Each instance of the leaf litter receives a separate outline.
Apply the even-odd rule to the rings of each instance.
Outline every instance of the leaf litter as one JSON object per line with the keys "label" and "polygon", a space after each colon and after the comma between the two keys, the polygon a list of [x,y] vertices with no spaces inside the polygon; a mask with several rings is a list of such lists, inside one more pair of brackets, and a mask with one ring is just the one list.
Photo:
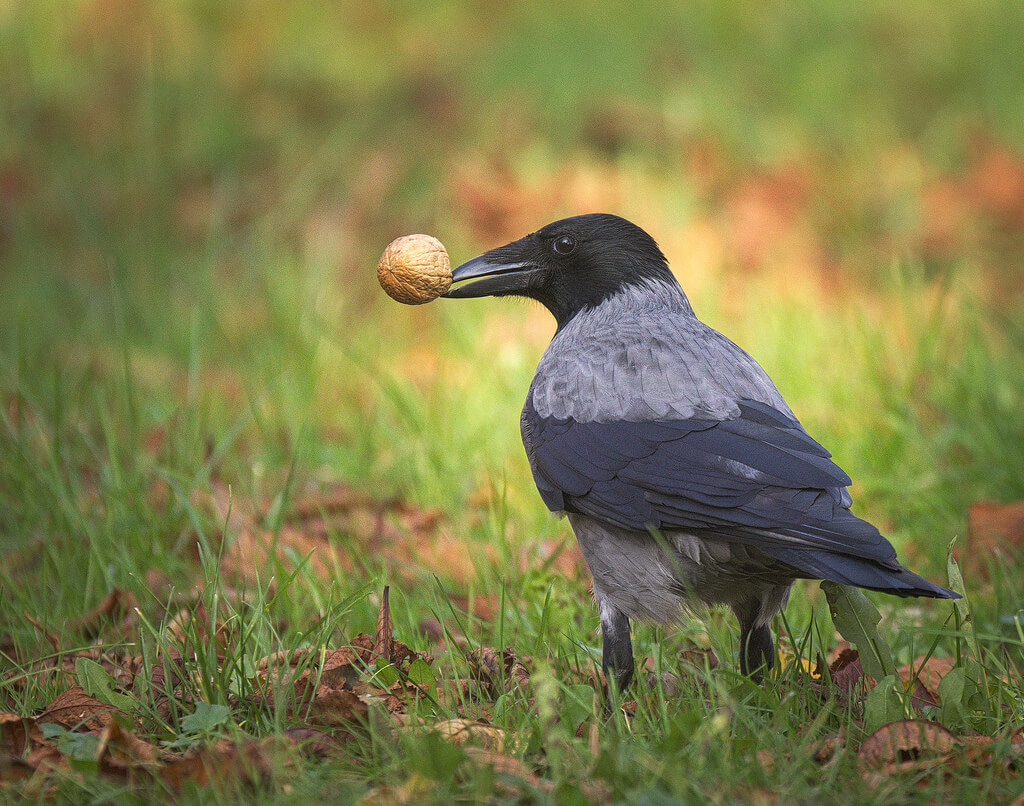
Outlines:
{"label": "leaf litter", "polygon": [[[259,782],[270,774],[269,754],[281,743],[318,758],[336,755],[359,730],[372,706],[382,707],[386,714],[403,715],[411,701],[433,694],[417,667],[429,668],[433,657],[413,651],[395,638],[386,588],[374,636],[358,634],[348,647],[305,649],[265,657],[256,664],[255,692],[249,704],[267,707],[283,705],[287,718],[297,723],[282,733],[262,739],[247,736],[237,740],[224,737],[182,752],[158,746],[140,735],[147,723],[140,714],[113,706],[110,701],[137,704],[133,690],[143,670],[140,658],[124,656],[118,677],[107,671],[116,665],[108,656],[106,666],[77,652],[79,683],[66,688],[38,713],[29,717],[0,711],[0,784],[24,780],[40,770],[68,770],[70,761],[87,760],[95,764],[100,773],[127,779],[158,779],[176,789],[189,780],[203,786],[211,780],[240,775]],[[182,657],[174,651],[154,663],[147,681],[159,715],[169,719],[168,699],[187,702],[185,679],[176,672]],[[106,702],[87,692],[82,684],[99,677]],[[109,604],[96,612],[111,613]],[[196,702],[197,713],[204,703]]]}
{"label": "leaf litter", "polygon": [[[117,647],[105,647],[101,638],[126,637],[138,628],[138,607],[131,593],[117,588],[71,624],[76,634],[99,643],[23,667],[17,680],[48,671],[69,685],[32,717],[0,711],[0,786],[65,772],[84,759],[105,775],[134,783],[157,780],[173,788],[236,777],[258,784],[271,778],[283,747],[319,759],[344,756],[347,743],[362,737],[373,712],[384,714],[395,730],[430,731],[463,751],[465,762],[490,767],[505,777],[508,792],[522,794],[525,787],[550,792],[551,786],[522,757],[525,740],[489,723],[487,705],[476,715],[457,716],[429,723],[413,704],[426,701],[455,707],[474,699],[491,702],[508,693],[518,692],[531,710],[535,707],[530,657],[485,646],[463,651],[469,672],[467,681],[439,680],[431,655],[414,651],[395,637],[388,588],[384,587],[374,635],[360,634],[344,646],[307,647],[267,656],[256,662],[245,704],[281,713],[292,726],[266,738],[212,731],[206,740],[178,745],[156,740],[151,721],[139,709],[140,686],[147,687],[153,715],[165,723],[185,711],[207,706],[194,698],[183,659],[213,646],[219,663],[232,654],[237,636],[222,622],[211,624],[199,589],[175,597],[180,609],[167,620],[167,633],[176,647],[148,660]],[[863,777],[875,785],[891,775],[955,765],[971,770],[999,760],[1008,774],[1016,774],[1024,742],[1019,732],[996,738],[969,732],[957,736],[932,718],[955,688],[942,683],[958,668],[950,658],[922,656],[896,670],[876,632],[877,612],[857,600],[837,623],[871,650],[871,670],[889,679],[907,717],[886,722],[859,741],[842,733],[827,734],[806,746],[818,764],[831,764],[847,751],[854,752]],[[371,507],[377,525],[362,538],[380,544],[390,528],[404,528],[431,540],[437,517],[399,506],[408,517],[403,526],[383,527],[381,508],[341,487],[326,498],[297,501],[284,523],[329,547],[339,526],[330,513],[349,515],[359,507]],[[842,640],[825,664],[802,662],[813,691],[850,703],[857,713],[866,708],[878,679],[866,672],[859,650]],[[712,671],[719,663],[711,651],[697,649],[679,654],[680,673]],[[657,674],[652,660],[644,666],[649,685],[661,685],[669,698],[681,691],[676,673]],[[435,617],[421,621],[420,630],[437,643],[447,632]],[[240,534],[261,531],[259,519],[248,516],[233,521]],[[596,722],[583,720],[576,735],[590,734],[596,752]],[[33,620],[45,640],[57,647],[59,638]],[[239,591],[227,588],[224,595],[241,598]],[[350,562],[335,555],[334,567]]]}
{"label": "leaf litter", "polygon": [[[493,768],[501,777],[500,787],[515,795],[530,789],[552,791],[552,786],[520,758],[525,741],[479,718],[456,717],[429,723],[409,710],[414,703],[439,697],[439,684],[430,654],[414,651],[395,638],[388,587],[384,589],[374,635],[359,634],[346,646],[297,649],[270,655],[256,661],[249,706],[278,709],[293,726],[267,737],[217,735],[230,719],[230,709],[191,700],[180,653],[170,649],[147,666],[141,657],[104,652],[98,647],[66,655],[57,666],[62,676],[79,681],[65,689],[34,716],[0,711],[0,786],[69,773],[77,763],[89,763],[102,775],[137,785],[160,783],[176,791],[189,782],[201,786],[235,778],[261,786],[272,778],[283,747],[319,759],[343,756],[346,744],[361,737],[373,710],[390,718],[395,730],[429,730],[463,751],[466,763]],[[493,699],[513,689],[527,697],[530,684],[529,660],[511,651],[480,647],[467,655],[470,675],[481,695]],[[224,720],[185,716],[180,722],[185,733],[203,723],[211,740],[184,747],[158,739],[137,698],[140,683],[148,685],[158,717],[171,720],[170,700],[198,714],[222,709]],[[100,617],[108,623],[118,597],[110,597],[80,621],[91,626]],[[217,642],[217,631],[203,633],[204,640]],[[587,783],[588,790],[600,795],[600,787]]]}

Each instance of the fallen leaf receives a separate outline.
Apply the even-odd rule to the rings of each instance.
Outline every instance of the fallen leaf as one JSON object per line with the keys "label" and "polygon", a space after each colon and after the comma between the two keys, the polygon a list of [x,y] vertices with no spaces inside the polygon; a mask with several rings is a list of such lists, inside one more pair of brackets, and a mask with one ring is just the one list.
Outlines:
{"label": "fallen leaf", "polygon": [[[263,512],[271,510],[272,502],[243,501],[232,496],[226,485],[215,481],[208,499],[197,497],[197,504],[211,508],[219,521],[228,523],[231,538],[222,556],[221,573],[226,578],[253,583],[277,563],[292,571],[301,561],[314,576],[327,580],[341,571],[352,572],[356,559],[335,542],[335,536],[344,535],[364,548],[367,554],[390,560],[396,574],[409,583],[416,582],[426,569],[459,583],[466,583],[476,576],[476,567],[464,541],[446,533],[440,528],[443,518],[440,510],[418,508],[400,499],[377,500],[346,485],[338,484],[316,493],[299,494],[275,531],[265,527]],[[486,546],[481,550],[496,565],[499,557],[493,546]]]}
{"label": "fallen leaf", "polygon": [[100,732],[100,744],[102,751],[112,758],[126,764],[142,764],[149,765],[157,763],[160,759],[160,754],[154,745],[120,726],[117,721],[113,720]]}
{"label": "fallen leaf", "polygon": [[60,652],[61,648],[61,638],[48,629],[28,612],[24,610],[23,615],[26,620],[43,635],[53,648],[55,652]]}
{"label": "fallen leaf", "polygon": [[309,726],[296,726],[285,730],[282,735],[305,755],[321,760],[339,755],[343,742],[333,735]]}
{"label": "fallen leaf", "polygon": [[509,755],[476,747],[466,747],[465,751],[469,759],[475,764],[490,766],[500,775],[518,778],[530,786],[544,792],[551,792],[554,786],[552,782],[542,779],[531,770],[520,760]]}
{"label": "fallen leaf", "polygon": [[756,757],[760,766],[767,776],[771,776],[775,773],[777,766],[777,756],[775,752],[765,749],[761,749],[756,752]]}
{"label": "fallen leaf", "polygon": [[[304,649],[267,656],[258,662],[255,682],[260,693],[257,698],[267,703],[278,698],[290,713],[311,724],[345,727],[366,718],[370,702],[378,704],[390,713],[403,713],[408,700],[422,696],[424,688],[412,679],[423,681],[423,668],[434,661],[430,655],[415,652],[394,638],[385,596],[380,609],[377,634],[373,637],[362,634],[353,639],[351,646],[338,649]],[[390,661],[379,651],[390,645]],[[382,680],[386,672],[391,678]]]}
{"label": "fallen leaf", "polygon": [[822,738],[815,747],[811,757],[816,761],[821,764],[827,763],[835,759],[842,750],[845,744],[845,737],[842,731],[829,734]]}
{"label": "fallen leaf", "polygon": [[1024,159],[1002,144],[987,136],[979,135],[974,144],[974,163],[967,178],[967,186],[973,202],[1009,230],[1024,228]]}
{"label": "fallen leaf", "polygon": [[444,627],[440,621],[435,617],[431,616],[420,620],[418,628],[431,643],[435,645],[443,641],[444,637]]}
{"label": "fallen leaf", "polygon": [[188,781],[200,787],[206,787],[216,782],[232,779],[249,780],[258,785],[264,785],[270,778],[271,768],[267,750],[268,741],[249,740],[239,743],[225,739],[192,751],[180,758],[170,762],[159,771],[160,779],[177,791]]}
{"label": "fallen leaf", "polygon": [[899,675],[903,682],[905,687],[909,689],[911,681],[914,677],[930,690],[934,692],[943,678],[954,666],[954,658],[944,658],[919,656],[913,663],[905,664],[899,668]]}
{"label": "fallen leaf", "polygon": [[1024,542],[1024,501],[1001,503],[982,501],[972,504],[968,511],[968,530],[965,550],[960,556],[970,575],[987,578],[989,573],[989,564],[994,561],[1014,562]]}
{"label": "fallen leaf", "polygon": [[914,705],[919,708],[925,706],[936,707],[939,703],[938,688],[941,681],[954,667],[954,660],[950,658],[941,658],[920,656],[912,663],[901,666],[898,671],[905,689],[912,692],[911,699]]}
{"label": "fallen leaf", "polygon": [[13,713],[3,712],[0,716],[0,755],[20,756],[45,740],[34,718],[23,717]]}
{"label": "fallen leaf", "polygon": [[311,724],[332,727],[349,727],[353,724],[365,720],[368,711],[367,704],[361,696],[351,689],[320,687],[310,703],[303,708],[304,717]]}
{"label": "fallen leaf", "polygon": [[389,586],[384,586],[377,622],[373,648],[374,653],[388,662],[392,663],[392,651],[394,643],[393,630],[393,625],[391,620],[389,600]]}
{"label": "fallen leaf", "polygon": [[848,696],[857,686],[866,681],[867,677],[861,664],[859,654],[856,649],[852,648],[848,642],[842,642],[846,645],[838,652],[830,664],[829,669],[830,678],[835,686],[839,691]]}
{"label": "fallen leaf", "polygon": [[35,774],[36,768],[26,760],[17,756],[11,756],[0,754],[0,786],[7,784],[26,780]]}
{"label": "fallen leaf", "polygon": [[646,677],[646,683],[649,688],[653,689],[657,687],[660,682],[665,697],[669,699],[673,699],[679,695],[681,691],[681,682],[678,676],[670,672],[662,672],[660,676],[653,672],[648,673]]}
{"label": "fallen leaf", "polygon": [[[153,694],[154,707],[158,715],[165,721],[171,719],[174,708],[172,700],[180,700],[184,699],[179,690],[184,681],[178,676],[182,674],[181,663],[181,654],[173,649],[159,656],[149,670],[149,687]],[[141,671],[143,659],[139,658],[138,665]]]}
{"label": "fallen leaf", "polygon": [[357,801],[357,806],[415,806],[430,801],[430,796],[436,789],[436,782],[419,774],[414,772],[400,786],[383,785],[372,788]]}
{"label": "fallen leaf", "polygon": [[86,694],[81,686],[74,686],[57,696],[36,719],[37,724],[51,723],[61,725],[71,731],[101,729],[112,723],[112,714],[116,709]]}
{"label": "fallen leaf", "polygon": [[699,671],[706,669],[710,671],[718,668],[720,664],[716,655],[710,647],[703,648],[699,647],[695,647],[680,651],[678,656],[680,663],[696,667]]}
{"label": "fallen leaf", "polygon": [[82,634],[88,639],[97,638],[104,626],[121,621],[134,612],[137,602],[133,594],[121,588],[115,588],[108,593],[101,602],[68,625],[72,631]]}
{"label": "fallen leaf", "polygon": [[431,728],[444,738],[454,744],[460,746],[469,743],[474,743],[484,749],[500,753],[509,750],[515,750],[518,742],[510,741],[505,731],[492,725],[478,721],[457,718],[442,721],[434,724]]}
{"label": "fallen leaf", "polygon": [[880,770],[889,766],[913,762],[942,763],[959,745],[956,736],[938,723],[921,720],[899,720],[882,726],[864,740],[858,752],[858,761],[863,770]]}
{"label": "fallen leaf", "polygon": [[494,617],[498,610],[498,597],[493,594],[475,594],[471,601],[469,595],[459,594],[450,594],[449,599],[454,606],[483,621],[491,621]]}
{"label": "fallen leaf", "polygon": [[161,759],[156,747],[132,733],[122,728],[116,721],[112,721],[99,734],[96,758],[100,772],[106,775],[127,779],[142,771],[153,771]]}
{"label": "fallen leaf", "polygon": [[481,647],[467,656],[470,666],[470,675],[479,683],[485,687],[492,699],[505,692],[504,686],[509,685],[524,690],[529,682],[530,674],[526,665],[529,659],[521,660],[509,646],[501,652],[489,647]]}

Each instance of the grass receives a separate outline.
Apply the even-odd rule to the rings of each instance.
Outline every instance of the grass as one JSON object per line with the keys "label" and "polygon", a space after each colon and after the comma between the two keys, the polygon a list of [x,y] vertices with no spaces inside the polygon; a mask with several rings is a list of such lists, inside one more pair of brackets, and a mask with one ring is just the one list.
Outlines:
{"label": "grass", "polygon": [[[992,557],[989,580],[968,575],[974,622],[958,630],[950,605],[875,598],[898,665],[925,654],[962,659],[973,634],[985,650],[985,687],[947,695],[927,714],[954,730],[1004,737],[983,764],[964,757],[872,779],[857,763],[865,716],[859,704],[819,695],[795,662],[759,689],[735,674],[736,625],[722,612],[669,630],[639,627],[635,654],[679,678],[679,692],[641,682],[634,715],[604,718],[591,676],[599,660],[598,620],[582,574],[558,559],[573,549],[567,526],[543,511],[522,455],[516,415],[552,325],[534,307],[492,299],[400,309],[376,291],[371,270],[382,246],[403,231],[434,231],[459,259],[581,208],[610,207],[640,222],[660,239],[702,316],[757,356],[808,428],[854,477],[857,511],[881,525],[916,570],[943,582],[945,544],[964,535],[969,504],[1023,499],[1024,317],[1019,303],[1020,225],[982,189],[986,155],[1017,154],[1023,142],[1015,4],[991,2],[941,10],[813,3],[804,16],[719,4],[574,14],[526,5],[480,12],[445,3],[336,18],[316,4],[167,6],[79,2],[65,15],[31,2],[0,10],[0,444],[0,710],[37,714],[70,679],[34,663],[91,646],[181,666],[187,695],[167,714],[146,674],[131,692],[144,736],[177,749],[276,736],[298,723],[287,697],[270,709],[245,700],[259,658],[300,647],[340,646],[375,629],[380,592],[389,583],[396,639],[433,655],[446,698],[409,706],[425,722],[484,717],[505,731],[538,779],[518,783],[523,798],[570,803],[598,793],[625,802],[931,802],[934,798],[1009,801],[1022,790],[1005,737],[1022,722],[1020,571]],[[371,791],[394,800],[511,799],[504,776],[426,730],[402,730],[374,711],[343,752],[316,763],[283,743],[263,747],[258,775],[228,775],[210,784],[115,779],[81,763],[49,779],[4,785],[4,795],[75,800],[356,801]],[[387,541],[361,520],[324,521],[342,564],[321,566],[288,540],[297,505],[345,484],[382,505]],[[460,694],[472,648],[506,646],[532,659],[530,687],[476,700]],[[836,640],[817,587],[799,584],[786,614],[788,644],[811,663]],[[125,635],[106,623],[97,639],[75,621],[114,588],[132,593],[142,614]],[[227,574],[224,559],[254,529],[273,536],[283,556]],[[949,186],[963,218],[950,230],[935,231],[929,196]],[[680,650],[711,646],[723,665],[708,672],[679,661]],[[413,511],[438,509],[441,526],[426,540],[393,500]],[[840,731],[849,741],[824,762],[813,758],[818,742]],[[220,623],[231,637],[221,658],[208,636]],[[181,601],[206,614],[175,627]],[[433,617],[448,633],[442,649],[424,624]],[[195,701],[228,709],[196,718]],[[230,488],[230,512],[210,502]],[[623,42],[647,41],[642,59]]]}

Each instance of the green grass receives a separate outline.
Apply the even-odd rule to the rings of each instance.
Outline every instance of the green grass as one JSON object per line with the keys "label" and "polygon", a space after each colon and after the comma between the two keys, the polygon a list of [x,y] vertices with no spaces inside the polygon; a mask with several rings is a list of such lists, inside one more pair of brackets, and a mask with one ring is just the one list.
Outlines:
{"label": "green grass", "polygon": [[[994,1],[947,9],[821,3],[798,15],[742,4],[651,4],[650,10],[404,4],[351,16],[309,4],[71,4],[67,14],[33,2],[0,9],[0,518],[0,710],[35,714],[68,684],[32,664],[45,657],[89,646],[73,621],[116,587],[132,592],[143,616],[127,636],[109,637],[110,649],[155,658],[175,645],[169,604],[197,586],[208,613],[241,637],[218,664],[200,634],[190,636],[204,651],[183,661],[195,700],[228,707],[228,716],[197,732],[188,702],[166,717],[144,684],[136,692],[139,722],[151,740],[175,745],[278,735],[293,722],[284,704],[270,709],[244,702],[255,661],[300,646],[339,646],[375,626],[379,593],[389,583],[396,639],[436,655],[436,675],[447,684],[466,677],[468,648],[509,646],[532,659],[530,691],[482,701],[457,697],[412,708],[429,724],[453,717],[487,718],[519,741],[515,753],[545,782],[524,797],[571,803],[587,783],[626,803],[1010,801],[1024,786],[997,758],[972,770],[962,762],[872,782],[856,764],[864,713],[834,697],[823,699],[793,665],[759,689],[735,673],[736,624],[720,611],[670,630],[639,627],[635,653],[682,680],[675,696],[640,681],[635,715],[605,719],[590,676],[599,663],[598,619],[582,577],[566,576],[539,554],[572,540],[567,525],[550,517],[536,494],[518,436],[518,411],[551,325],[529,305],[491,299],[404,309],[380,295],[371,272],[382,246],[404,231],[434,231],[460,260],[548,219],[608,203],[660,237],[702,316],[756,355],[809,429],[854,477],[857,512],[880,524],[917,571],[943,582],[946,543],[964,536],[971,502],[1024,499],[1024,317],[1020,303],[1020,229],[964,190],[966,221],[947,250],[931,251],[922,235],[928,190],[941,180],[969,185],[978,129],[1013,152],[1023,145],[1018,6]],[[425,730],[400,730],[376,713],[339,756],[320,763],[277,748],[259,786],[234,778],[184,791],[194,801],[351,802],[382,785],[437,801],[510,799],[496,774]],[[442,513],[442,534],[472,558],[468,572],[373,541],[356,525],[330,535],[352,563],[325,579],[299,557],[259,568],[240,593],[217,566],[242,529],[209,507],[211,492],[230,485],[234,507],[274,533],[299,497],[340,484]],[[1024,595],[1019,569],[993,561],[992,582],[967,578],[989,688],[928,713],[955,731],[1004,736],[1023,722],[1022,639],[1013,625]],[[818,259],[744,262],[728,236],[735,189],[795,167],[808,185],[778,239],[815,237]],[[958,632],[949,604],[875,598],[898,664],[927,653],[958,658],[971,628]],[[786,612],[790,641],[811,662],[835,641],[818,587],[800,583]],[[128,802],[175,797],[159,782],[120,783],[84,768],[55,778],[62,799]],[[710,642],[723,665],[710,673],[679,666],[678,651]],[[430,615],[469,643],[437,651],[420,625]],[[850,743],[826,764],[812,759],[816,741],[842,730]],[[49,792],[36,781],[0,790],[41,799]],[[461,596],[497,603],[493,617],[479,617]],[[693,159],[707,148],[716,156],[704,180]],[[719,226],[725,234],[692,251],[690,240]]]}

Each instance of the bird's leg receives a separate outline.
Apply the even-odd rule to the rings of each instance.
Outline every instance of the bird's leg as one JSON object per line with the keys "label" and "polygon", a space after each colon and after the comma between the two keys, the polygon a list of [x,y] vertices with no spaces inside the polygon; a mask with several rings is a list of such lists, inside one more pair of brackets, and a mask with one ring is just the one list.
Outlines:
{"label": "bird's leg", "polygon": [[629,619],[624,613],[603,598],[599,598],[599,607],[602,629],[602,667],[606,678],[609,682],[614,679],[617,690],[621,692],[628,687],[634,677],[634,662],[631,643]]}
{"label": "bird's leg", "polygon": [[765,624],[755,627],[750,623],[741,621],[740,654],[740,669],[742,674],[750,677],[753,682],[760,683],[764,673],[774,666],[775,654],[772,636],[769,626]]}

